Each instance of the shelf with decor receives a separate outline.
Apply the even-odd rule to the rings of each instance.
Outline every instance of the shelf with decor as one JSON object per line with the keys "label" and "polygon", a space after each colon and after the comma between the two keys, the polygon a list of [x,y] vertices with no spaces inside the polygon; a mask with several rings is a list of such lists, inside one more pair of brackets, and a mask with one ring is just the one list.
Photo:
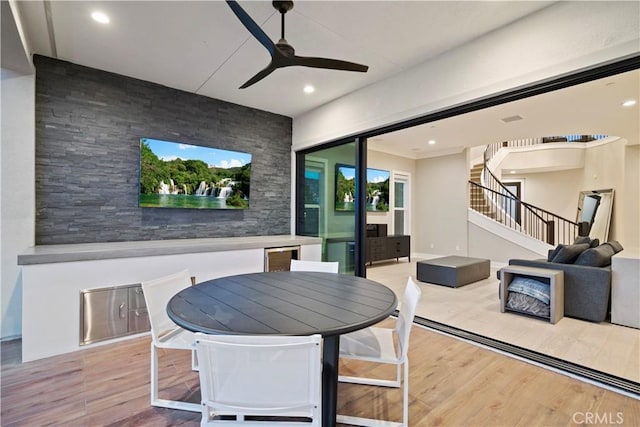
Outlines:
{"label": "shelf with decor", "polygon": [[[545,319],[554,324],[564,317],[564,271],[548,269],[513,265],[500,269],[500,305],[502,313],[509,311],[528,315]],[[533,285],[538,282],[548,286],[548,314],[542,315],[530,308],[519,308],[510,304],[509,294],[514,292],[533,298],[533,294],[539,297],[540,291],[536,291]],[[514,286],[519,280],[523,280],[519,292],[515,290]],[[528,302],[529,307],[533,306]]]}

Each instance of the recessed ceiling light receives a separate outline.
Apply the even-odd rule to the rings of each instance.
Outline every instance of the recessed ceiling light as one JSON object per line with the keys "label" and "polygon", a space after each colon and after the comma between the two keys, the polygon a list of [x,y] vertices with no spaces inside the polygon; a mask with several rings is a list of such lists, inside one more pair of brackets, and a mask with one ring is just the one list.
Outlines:
{"label": "recessed ceiling light", "polygon": [[429,140],[428,143],[429,145],[433,145],[437,143],[436,142],[435,140]]}
{"label": "recessed ceiling light", "polygon": [[623,108],[624,107],[630,107],[636,105],[637,101],[635,100],[628,100],[622,103]]}
{"label": "recessed ceiling light", "polygon": [[315,90],[315,88],[311,85],[306,85],[303,90],[304,90],[305,93],[309,94],[314,92]]}
{"label": "recessed ceiling light", "polygon": [[109,17],[105,14],[104,13],[99,11],[96,11],[91,14],[92,19],[93,19],[98,22],[104,24],[108,24],[110,21]]}
{"label": "recessed ceiling light", "polygon": [[515,170],[511,170],[510,173],[510,174],[514,174],[517,172]]}

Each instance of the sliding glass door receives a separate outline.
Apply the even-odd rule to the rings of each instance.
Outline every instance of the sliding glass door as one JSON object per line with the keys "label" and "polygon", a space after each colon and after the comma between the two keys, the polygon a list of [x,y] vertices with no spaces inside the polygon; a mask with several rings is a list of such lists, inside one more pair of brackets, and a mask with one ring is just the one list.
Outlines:
{"label": "sliding glass door", "polygon": [[342,144],[314,151],[309,150],[297,154],[296,234],[322,238],[322,261],[338,261],[340,265],[340,273],[356,274],[356,215],[359,204],[357,198],[357,142],[347,142]]}

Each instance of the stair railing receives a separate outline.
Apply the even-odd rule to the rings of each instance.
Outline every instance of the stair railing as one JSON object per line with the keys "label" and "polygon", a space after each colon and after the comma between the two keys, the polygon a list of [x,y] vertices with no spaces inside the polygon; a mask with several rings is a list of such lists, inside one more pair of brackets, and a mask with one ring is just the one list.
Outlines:
{"label": "stair railing", "polygon": [[504,141],[500,143],[492,144],[488,144],[485,150],[484,154],[484,158],[485,166],[488,161],[502,148],[513,147],[522,147],[535,145],[544,143],[545,142],[544,138],[527,138],[525,139],[520,139],[516,140]]}
{"label": "stair railing", "polygon": [[[522,201],[505,186],[491,171],[485,164],[481,178],[482,185],[496,193],[505,195],[505,198],[498,198],[492,197],[492,194],[485,194],[485,200],[490,202],[496,210],[502,214],[497,217],[502,218],[501,222],[511,224],[517,224],[518,227],[514,226],[510,228],[520,228],[520,219],[523,208]],[[543,217],[539,217],[539,221],[543,221]]]}
{"label": "stair railing", "polygon": [[591,134],[589,135],[575,135],[553,136],[545,137],[529,138],[514,140],[504,141],[500,143],[492,144],[487,145],[484,155],[484,160],[486,164],[501,148],[522,147],[530,146],[540,144],[559,142],[573,143],[580,142],[584,143],[609,137],[608,135],[598,134]]}
{"label": "stair railing", "polygon": [[[553,246],[559,243],[564,244],[571,244],[578,235],[579,224],[521,200],[509,193],[500,192],[472,181],[469,181],[471,197],[483,197],[489,203],[481,206],[471,207],[481,214],[490,217],[509,228],[523,233]],[[519,220],[516,214],[516,210],[520,212]]]}
{"label": "stair railing", "polygon": [[492,217],[497,221],[510,228],[552,245],[561,244],[571,244],[579,234],[579,224],[531,204],[525,202],[512,193],[486,166],[490,159],[502,148],[507,147],[535,145],[545,142],[543,138],[533,138],[488,145],[484,153],[484,165],[480,184],[470,181],[470,196],[476,198],[483,198],[486,203],[481,206],[471,207],[485,216]]}

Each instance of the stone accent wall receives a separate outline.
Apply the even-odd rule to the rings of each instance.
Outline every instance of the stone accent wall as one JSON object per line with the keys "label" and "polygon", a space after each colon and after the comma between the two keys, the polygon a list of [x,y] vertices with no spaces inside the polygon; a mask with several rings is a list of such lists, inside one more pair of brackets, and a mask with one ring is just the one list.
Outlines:
{"label": "stone accent wall", "polygon": [[[292,119],[287,117],[169,88],[156,84],[41,56],[35,56],[36,78],[36,241],[38,245],[79,243],[289,234],[290,228]],[[138,208],[139,142],[142,137],[152,138],[231,150],[250,152],[252,157],[250,208],[245,210],[214,210]],[[28,191],[30,184],[15,183],[15,191]]]}

